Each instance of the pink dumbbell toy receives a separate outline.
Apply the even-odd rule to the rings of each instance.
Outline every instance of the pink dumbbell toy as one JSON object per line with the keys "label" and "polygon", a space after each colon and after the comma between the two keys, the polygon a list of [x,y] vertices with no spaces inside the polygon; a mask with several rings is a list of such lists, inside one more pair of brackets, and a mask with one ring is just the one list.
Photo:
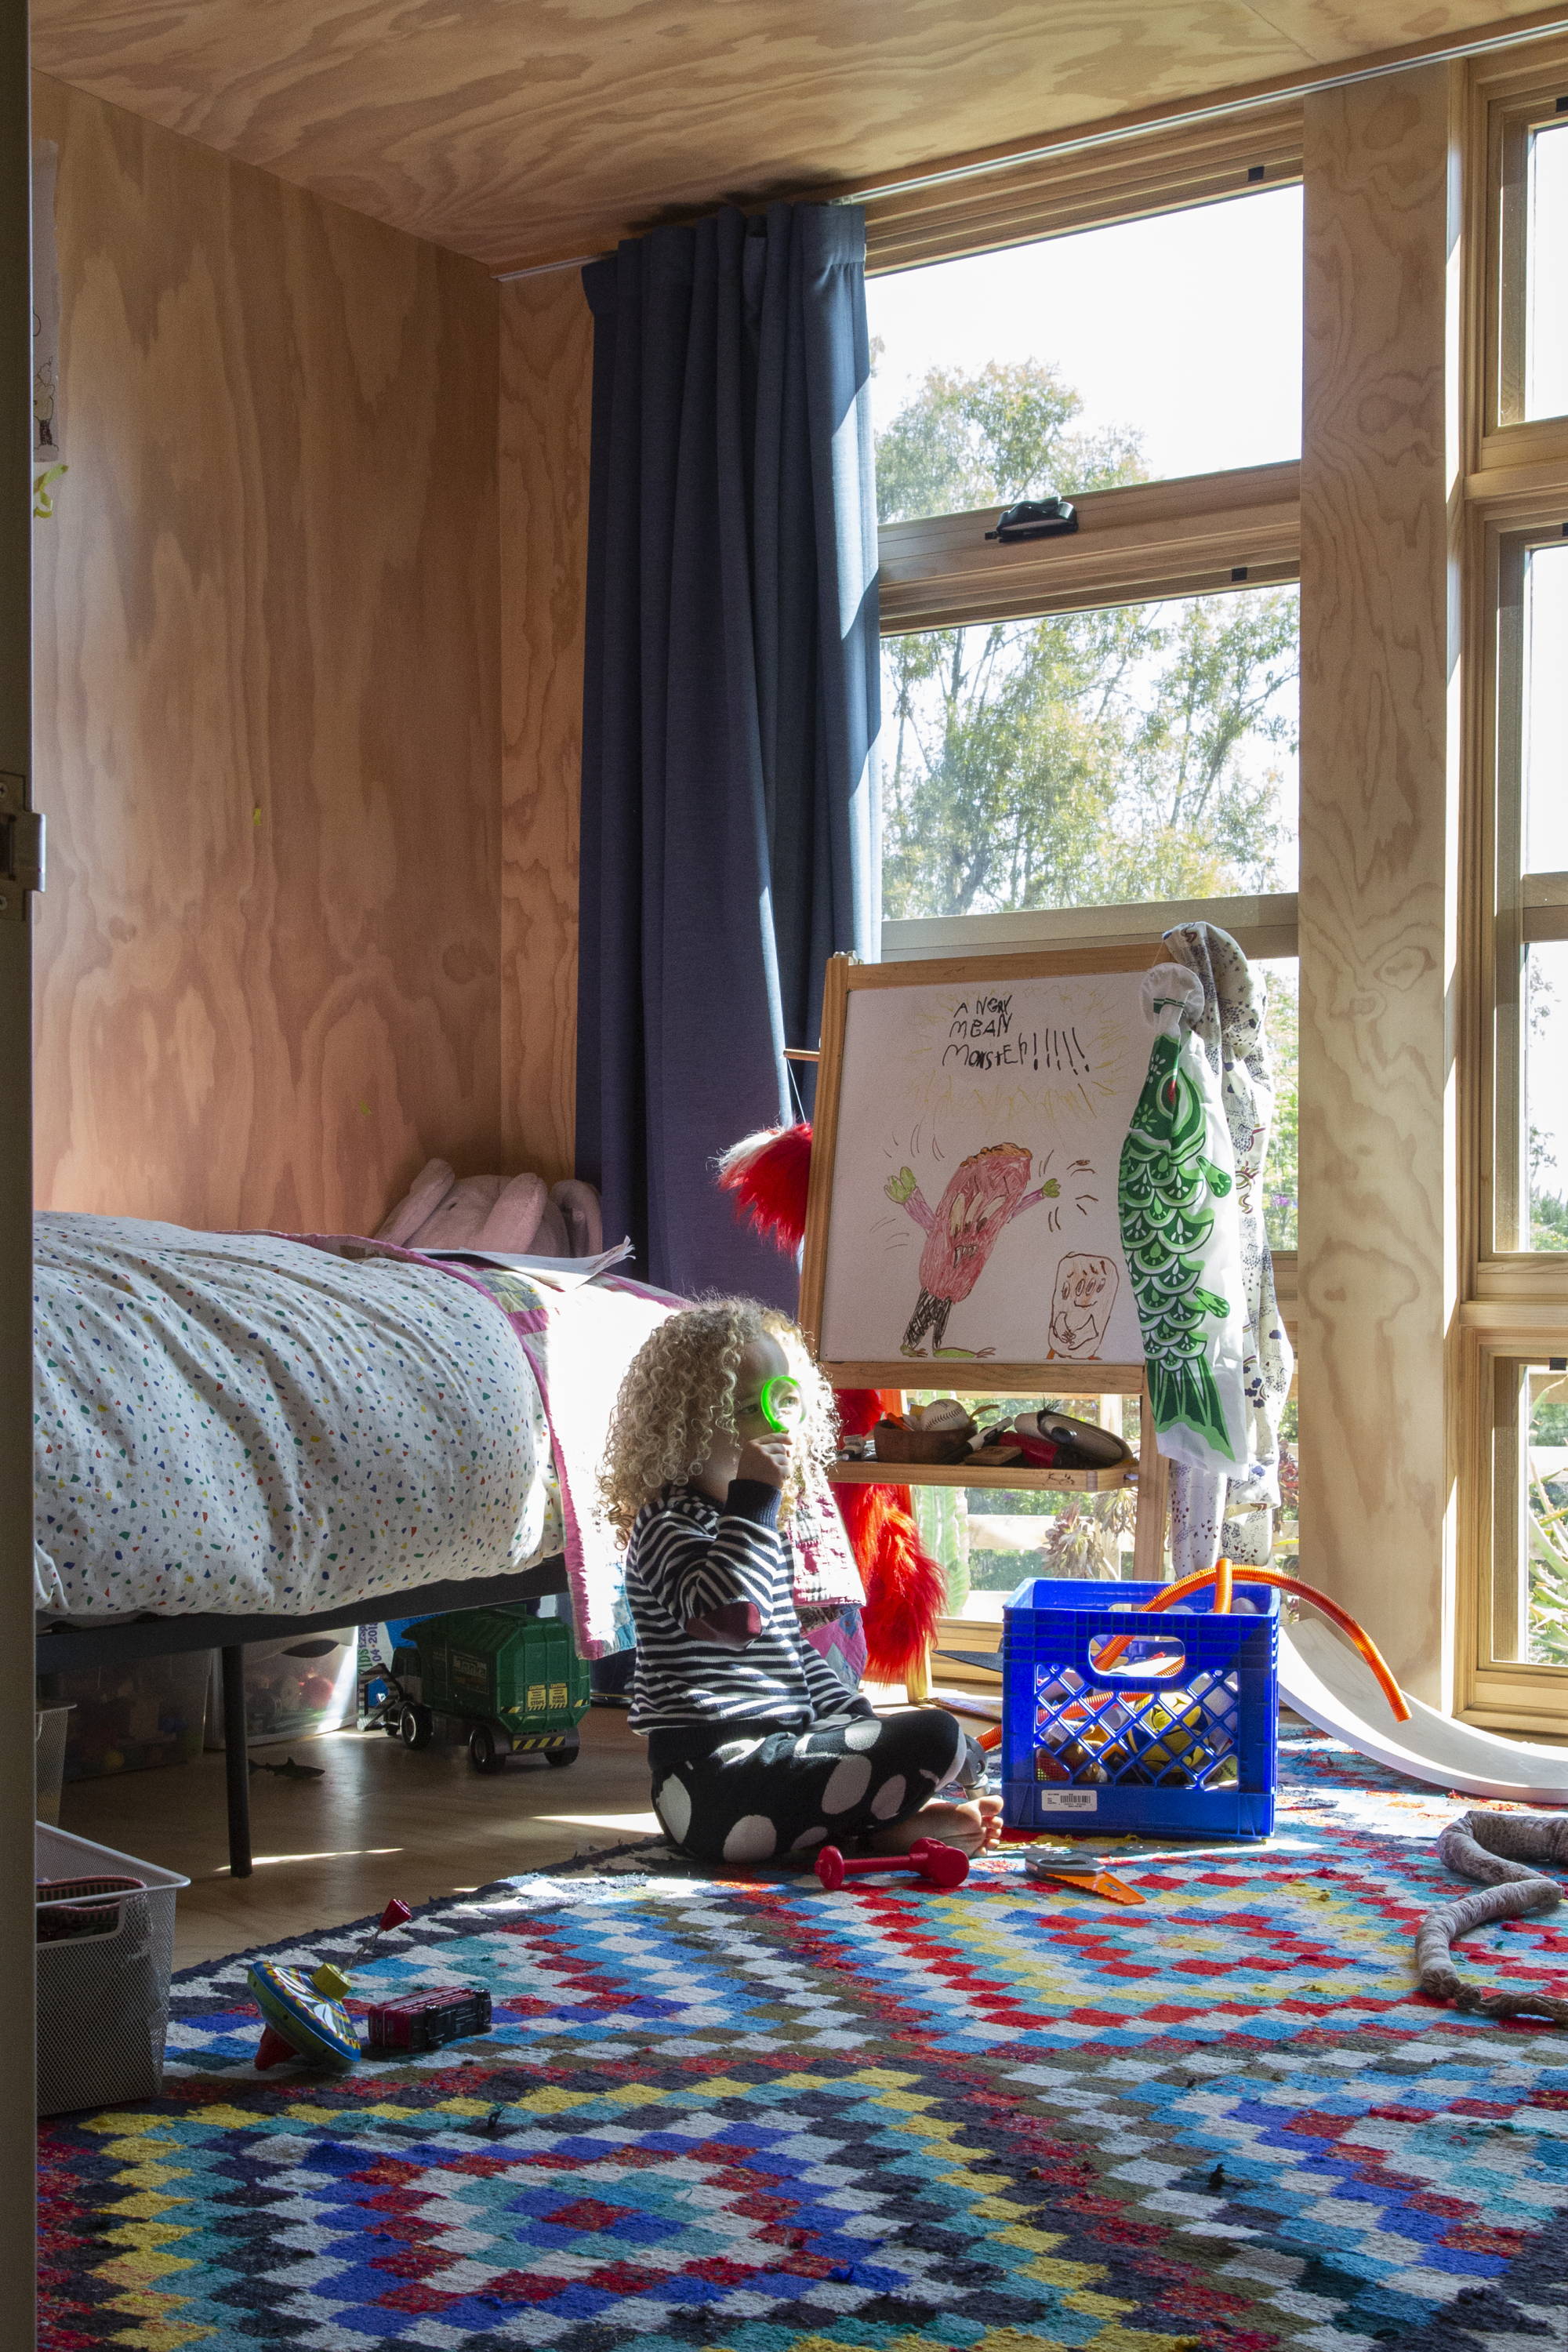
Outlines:
{"label": "pink dumbbell toy", "polygon": [[815,1866],[821,1885],[830,1892],[842,1887],[847,1876],[865,1874],[911,1871],[923,1882],[942,1890],[953,1889],[968,1879],[970,1857],[960,1849],[934,1839],[921,1839],[904,1854],[874,1855],[847,1858],[834,1845],[822,1848]]}

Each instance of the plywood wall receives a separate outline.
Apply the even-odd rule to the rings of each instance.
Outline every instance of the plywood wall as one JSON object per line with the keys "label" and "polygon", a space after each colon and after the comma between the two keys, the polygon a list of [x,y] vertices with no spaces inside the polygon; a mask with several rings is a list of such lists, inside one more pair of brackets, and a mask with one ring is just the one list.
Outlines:
{"label": "plywood wall", "polygon": [[505,1136],[509,1166],[529,1166],[553,1178],[573,1170],[575,1091],[578,826],[593,323],[577,272],[571,269],[501,289],[500,449],[503,856],[501,887],[501,1010]]}
{"label": "plywood wall", "polygon": [[1456,830],[1448,727],[1447,470],[1444,429],[1451,69],[1436,66],[1307,98],[1305,403],[1301,478],[1301,638],[1300,1412],[1304,1570],[1351,1608],[1384,1647],[1397,1675],[1424,1699],[1443,1699],[1448,1500],[1445,1356],[1454,1290],[1451,1045]]}
{"label": "plywood wall", "polygon": [[198,1224],[363,1229],[434,1150],[473,1171],[500,1167],[499,619],[496,466],[497,289],[477,268],[74,91],[39,83],[35,132],[58,142],[67,476],[53,522],[37,524],[37,795],[49,816],[51,876],[37,927],[37,1184],[40,1205],[160,1215]]}

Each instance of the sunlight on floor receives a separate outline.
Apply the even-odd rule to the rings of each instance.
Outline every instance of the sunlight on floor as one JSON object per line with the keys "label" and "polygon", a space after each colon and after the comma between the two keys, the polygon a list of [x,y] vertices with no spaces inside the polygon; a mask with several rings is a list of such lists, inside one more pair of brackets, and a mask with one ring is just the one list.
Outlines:
{"label": "sunlight on floor", "polygon": [[[269,1865],[385,1856],[404,1852],[401,1846],[382,1848],[350,1849],[286,1853],[256,1853],[253,1858],[253,1866],[258,1869]],[[217,1874],[227,1875],[226,1865],[224,1870]]]}
{"label": "sunlight on floor", "polygon": [[646,1834],[656,1835],[663,1833],[657,1817],[650,1810],[645,1812],[582,1814],[576,1813],[540,1814],[535,1819],[563,1826],[618,1831],[626,1835]]}

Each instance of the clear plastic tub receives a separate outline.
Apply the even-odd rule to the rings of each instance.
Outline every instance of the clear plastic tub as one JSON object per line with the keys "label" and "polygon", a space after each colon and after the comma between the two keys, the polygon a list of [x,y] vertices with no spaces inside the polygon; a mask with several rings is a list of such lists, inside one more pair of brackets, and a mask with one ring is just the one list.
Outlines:
{"label": "clear plastic tub", "polygon": [[[161,2088],[170,1994],[175,1898],[189,1879],[38,1822],[35,1831],[36,1879],[69,1885],[73,1932],[37,1945],[38,2113],[47,2116],[122,2104],[154,2095]],[[92,1883],[134,1881],[135,1885],[93,1894]],[[87,1910],[102,1921],[82,1933]],[[38,1902],[50,1899],[40,1884]]]}
{"label": "clear plastic tub", "polygon": [[[356,1717],[358,1682],[358,1629],[351,1627],[246,1645],[244,1666],[247,1744],[253,1746],[309,1738],[353,1725]],[[221,1748],[226,1742],[220,1655],[211,1654],[211,1682],[206,1717],[208,1748]]]}
{"label": "clear plastic tub", "polygon": [[73,1708],[65,1739],[64,1778],[67,1782],[193,1760],[202,1752],[205,1722],[210,1652],[205,1650],[132,1660],[119,1664],[61,1673],[51,1677],[51,1701],[68,1703]]}

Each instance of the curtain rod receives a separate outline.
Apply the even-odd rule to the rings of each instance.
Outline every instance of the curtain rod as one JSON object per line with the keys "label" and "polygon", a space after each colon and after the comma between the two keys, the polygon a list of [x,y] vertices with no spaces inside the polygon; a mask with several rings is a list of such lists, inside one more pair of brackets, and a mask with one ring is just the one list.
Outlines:
{"label": "curtain rod", "polygon": [[[1523,46],[1568,32],[1568,13],[1554,7],[1514,24],[1492,25],[1471,32],[1410,45],[1361,60],[1240,87],[1235,91],[1151,111],[1136,121],[1123,119],[1060,133],[1021,148],[911,172],[883,182],[841,190],[820,199],[831,205],[868,204],[899,195],[952,185],[1145,135],[1215,121],[1267,105],[1286,104],[1321,90],[1352,86],[1426,63],[1450,62]],[[505,284],[583,267],[605,256],[596,253],[494,273],[496,282]]]}

